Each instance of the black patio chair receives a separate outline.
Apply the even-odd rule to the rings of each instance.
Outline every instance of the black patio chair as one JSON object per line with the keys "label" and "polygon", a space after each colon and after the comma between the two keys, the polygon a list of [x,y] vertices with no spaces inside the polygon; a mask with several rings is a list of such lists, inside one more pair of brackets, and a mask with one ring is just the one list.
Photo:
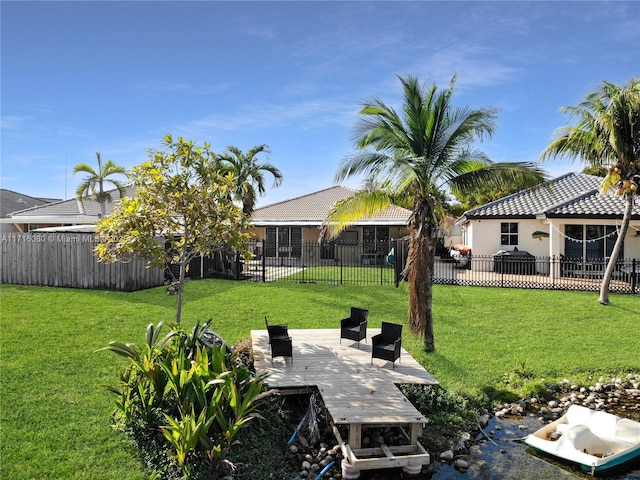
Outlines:
{"label": "black patio chair", "polygon": [[368,310],[355,307],[351,307],[350,317],[341,320],[340,339],[340,344],[343,337],[358,342],[358,349],[360,340],[366,339],[366,335],[368,314]]}
{"label": "black patio chair", "polygon": [[287,324],[269,325],[266,315],[265,317],[265,323],[267,328],[272,355],[272,359],[279,356],[286,357],[290,357],[293,362],[292,353],[292,339],[288,333],[288,328]]}
{"label": "black patio chair", "polygon": [[395,367],[395,361],[400,359],[402,335],[402,325],[385,322],[382,322],[382,329],[381,333],[372,337],[372,355],[371,364],[373,364],[373,359],[378,358],[392,362],[394,369]]}

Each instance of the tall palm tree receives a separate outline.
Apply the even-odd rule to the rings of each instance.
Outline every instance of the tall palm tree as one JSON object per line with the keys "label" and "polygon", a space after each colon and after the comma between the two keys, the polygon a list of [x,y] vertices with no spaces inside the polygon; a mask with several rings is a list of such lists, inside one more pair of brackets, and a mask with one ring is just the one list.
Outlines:
{"label": "tall palm tree", "polygon": [[626,200],[621,227],[602,280],[599,302],[603,304],[609,304],[608,298],[610,282],[630,221],[634,202],[640,188],[640,77],[630,78],[627,84],[620,86],[605,81],[593,92],[587,95],[585,100],[575,107],[565,106],[560,110],[577,119],[576,125],[562,127],[555,132],[555,138],[546,148],[541,155],[542,160],[557,156],[574,159],[579,158],[591,165],[608,167],[608,172],[601,185],[601,193],[612,191]]}
{"label": "tall palm tree", "polygon": [[270,154],[269,146],[262,144],[253,147],[245,154],[238,148],[234,146],[227,147],[227,151],[219,155],[218,158],[224,171],[233,173],[237,180],[237,187],[234,193],[237,200],[241,201],[243,206],[243,212],[250,216],[255,206],[258,195],[262,196],[266,192],[265,185],[265,178],[264,171],[269,173],[274,177],[273,188],[278,187],[282,182],[283,177],[279,169],[267,162],[263,163],[259,163],[256,156],[260,153]]}
{"label": "tall palm tree", "polygon": [[363,190],[337,204],[325,223],[333,237],[349,224],[365,216],[370,216],[388,207],[392,199],[407,194],[411,196],[413,208],[407,264],[405,274],[409,282],[409,326],[414,333],[424,335],[425,351],[435,351],[432,311],[432,287],[438,229],[443,215],[444,188],[463,191],[467,188],[482,185],[503,185],[512,179],[525,179],[530,186],[544,180],[544,175],[531,164],[519,163],[508,164],[491,162],[484,153],[472,147],[473,142],[492,135],[495,129],[496,110],[489,108],[471,109],[467,107],[454,107],[451,102],[454,91],[455,75],[446,89],[438,89],[435,84],[428,88],[412,76],[400,79],[404,91],[401,115],[377,98],[364,103],[356,127],[354,139],[359,152],[344,160],[336,176],[337,182],[354,175],[376,178],[386,188],[375,190]]}
{"label": "tall palm tree", "polygon": [[125,196],[126,190],[124,185],[121,181],[111,178],[113,175],[126,174],[126,170],[122,167],[117,165],[111,160],[107,160],[103,166],[100,152],[96,152],[98,168],[97,172],[91,165],[82,163],[75,166],[73,172],[75,174],[81,172],[88,174],[77,188],[76,193],[77,200],[81,201],[85,198],[90,198],[99,203],[102,218],[106,215],[106,202],[112,200],[111,194],[104,190],[104,183],[111,183],[118,191],[121,197]]}

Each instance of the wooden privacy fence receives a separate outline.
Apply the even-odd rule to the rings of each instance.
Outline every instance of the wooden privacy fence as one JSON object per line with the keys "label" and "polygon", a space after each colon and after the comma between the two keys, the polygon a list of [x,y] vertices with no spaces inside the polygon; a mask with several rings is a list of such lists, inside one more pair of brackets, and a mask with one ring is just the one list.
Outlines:
{"label": "wooden privacy fence", "polygon": [[99,263],[93,251],[97,243],[94,233],[77,233],[37,232],[35,233],[2,233],[0,239],[0,281],[4,284],[13,284],[132,291],[159,286],[164,283],[164,271],[158,268],[146,268],[146,260],[139,259],[111,264]]}

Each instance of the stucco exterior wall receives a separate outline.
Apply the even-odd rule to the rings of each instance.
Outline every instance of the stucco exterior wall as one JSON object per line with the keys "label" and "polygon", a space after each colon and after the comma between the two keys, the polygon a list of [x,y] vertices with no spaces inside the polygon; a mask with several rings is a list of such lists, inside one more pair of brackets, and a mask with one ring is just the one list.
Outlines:
{"label": "stucco exterior wall", "polygon": [[[559,256],[564,254],[565,240],[565,225],[571,224],[578,225],[601,225],[620,226],[620,220],[580,219],[553,219],[549,220],[527,219],[515,220],[493,219],[486,219],[482,220],[472,220],[464,226],[464,242],[471,247],[473,256],[492,256],[500,250],[513,250],[515,246],[520,250],[526,251],[537,257],[544,257]],[[640,229],[640,221],[632,221],[626,236],[624,246],[624,258],[640,258],[640,236],[636,235],[636,229]],[[501,246],[501,224],[504,222],[518,223],[518,245]],[[549,232],[549,237],[536,239],[531,236],[536,231]],[[489,262],[482,262],[483,269],[491,270],[492,266]]]}

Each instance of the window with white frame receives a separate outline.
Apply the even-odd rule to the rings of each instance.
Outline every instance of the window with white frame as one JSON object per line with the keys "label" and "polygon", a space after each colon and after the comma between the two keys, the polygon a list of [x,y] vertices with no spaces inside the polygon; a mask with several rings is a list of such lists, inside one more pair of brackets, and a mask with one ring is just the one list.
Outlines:
{"label": "window with white frame", "polygon": [[501,222],[501,246],[518,246],[518,223],[514,222]]}

